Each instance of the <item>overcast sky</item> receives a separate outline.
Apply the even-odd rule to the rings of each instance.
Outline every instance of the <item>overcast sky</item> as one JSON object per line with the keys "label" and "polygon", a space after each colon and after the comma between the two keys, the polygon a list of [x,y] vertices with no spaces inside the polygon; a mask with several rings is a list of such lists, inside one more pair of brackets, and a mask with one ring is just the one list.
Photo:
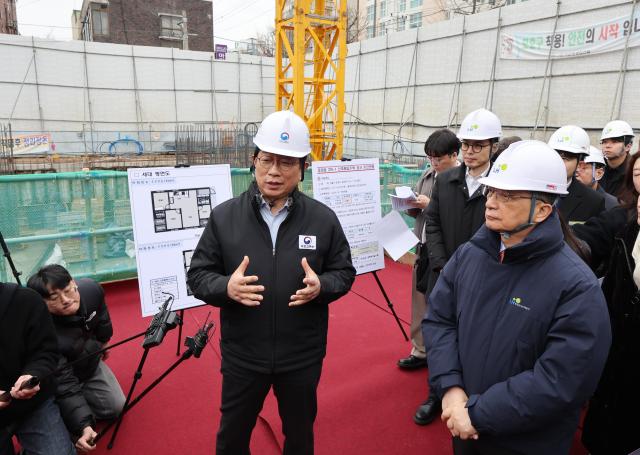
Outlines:
{"label": "overcast sky", "polygon": [[[230,44],[230,40],[245,40],[273,27],[275,11],[275,0],[246,0],[241,2],[237,0],[214,0],[213,5],[214,27],[214,34],[217,42]],[[21,35],[55,39],[60,40],[70,40],[72,36],[71,27],[71,16],[73,9],[80,9],[83,0],[17,0],[18,27]]]}

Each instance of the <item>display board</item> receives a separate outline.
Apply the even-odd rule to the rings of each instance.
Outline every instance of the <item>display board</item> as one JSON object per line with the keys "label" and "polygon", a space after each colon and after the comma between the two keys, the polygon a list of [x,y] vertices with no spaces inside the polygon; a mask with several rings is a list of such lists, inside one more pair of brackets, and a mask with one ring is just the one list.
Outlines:
{"label": "display board", "polygon": [[357,159],[349,161],[317,161],[312,163],[313,188],[314,198],[332,208],[338,217],[350,245],[353,264],[358,274],[384,269],[384,257],[383,248],[373,234],[373,227],[381,220],[380,176],[378,159]]}
{"label": "display board", "polygon": [[128,169],[128,179],[138,275],[140,298],[143,316],[152,316],[167,299],[172,298],[171,310],[177,310],[202,305],[203,302],[194,298],[186,282],[186,275],[192,254],[205,227],[212,209],[220,203],[232,198],[230,166],[226,164],[188,167],[136,168]]}

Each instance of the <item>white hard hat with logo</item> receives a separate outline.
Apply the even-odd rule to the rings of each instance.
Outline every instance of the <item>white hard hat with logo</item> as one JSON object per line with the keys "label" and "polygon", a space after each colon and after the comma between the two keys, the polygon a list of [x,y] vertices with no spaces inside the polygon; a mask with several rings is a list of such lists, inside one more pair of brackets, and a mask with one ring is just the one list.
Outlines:
{"label": "white hard hat with logo", "polygon": [[589,156],[586,157],[584,161],[586,163],[594,163],[604,165],[606,164],[605,161],[602,151],[596,147],[592,146],[590,146]]}
{"label": "white hard hat with logo", "polygon": [[567,125],[560,128],[554,132],[549,140],[548,145],[555,150],[563,151],[575,154],[589,154],[590,138],[584,129],[574,125]]}
{"label": "white hard hat with logo", "polygon": [[305,158],[311,151],[309,136],[309,130],[304,120],[294,113],[287,110],[282,110],[268,115],[262,122],[255,137],[253,139],[254,144],[262,151],[280,155],[298,158]]}
{"label": "white hard hat with logo", "polygon": [[567,189],[566,167],[558,154],[544,142],[533,140],[526,140],[513,143],[503,152],[498,156],[487,177],[479,179],[480,183],[489,187],[505,190],[540,192],[561,195],[568,194]]}
{"label": "white hard hat with logo", "polygon": [[630,125],[626,122],[621,120],[613,120],[606,124],[602,132],[601,138],[600,140],[611,138],[615,138],[627,136],[634,136],[634,132]]}
{"label": "white hard hat with logo", "polygon": [[502,135],[502,128],[500,120],[493,112],[481,108],[469,113],[464,119],[459,129],[458,138],[462,140],[466,139],[471,140],[483,140],[495,138],[500,138]]}

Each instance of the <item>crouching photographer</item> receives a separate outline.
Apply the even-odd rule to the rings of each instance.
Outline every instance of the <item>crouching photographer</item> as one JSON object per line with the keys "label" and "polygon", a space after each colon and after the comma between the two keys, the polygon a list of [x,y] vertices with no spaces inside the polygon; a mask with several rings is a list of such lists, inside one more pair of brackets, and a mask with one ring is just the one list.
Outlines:
{"label": "crouching photographer", "polygon": [[87,355],[102,349],[109,341],[113,333],[110,317],[105,303],[103,289],[96,281],[86,278],[74,280],[64,267],[55,264],[45,266],[29,279],[27,285],[42,296],[52,316],[56,331],[59,348],[62,357],[59,365],[76,361],[71,368],[62,369],[56,392],[56,399],[66,425],[76,443],[76,448],[82,451],[88,451],[95,448],[93,441],[96,435],[95,424],[96,419],[112,419],[118,416],[125,404],[125,396],[115,376],[103,360],[106,356],[93,356]]}

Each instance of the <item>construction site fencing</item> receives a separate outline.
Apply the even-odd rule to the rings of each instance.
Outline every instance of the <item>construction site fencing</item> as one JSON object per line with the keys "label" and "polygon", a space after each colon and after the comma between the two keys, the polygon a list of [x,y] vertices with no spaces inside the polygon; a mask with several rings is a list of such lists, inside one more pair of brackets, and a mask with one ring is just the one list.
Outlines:
{"label": "construction site fencing", "polygon": [[[0,230],[7,244],[16,267],[23,275],[23,282],[46,263],[59,263],[65,265],[74,277],[91,277],[103,282],[137,277],[127,174],[121,171],[86,171],[79,172],[8,175],[0,176],[0,214]],[[389,194],[399,185],[413,186],[423,171],[383,163],[380,167],[380,187],[383,215],[390,210]],[[231,168],[233,195],[239,195],[248,187],[253,177],[247,168]],[[0,281],[15,281],[7,261],[3,259],[0,264]],[[300,189],[312,197],[312,177],[309,169]],[[413,220],[407,217],[408,224]]]}

